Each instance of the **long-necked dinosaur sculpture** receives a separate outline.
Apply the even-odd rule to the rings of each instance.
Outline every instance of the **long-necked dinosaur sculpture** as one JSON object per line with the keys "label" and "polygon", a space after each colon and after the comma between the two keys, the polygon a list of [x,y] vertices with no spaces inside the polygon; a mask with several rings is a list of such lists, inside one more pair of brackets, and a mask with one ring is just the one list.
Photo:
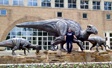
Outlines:
{"label": "long-necked dinosaur sculpture", "polygon": [[66,33],[68,28],[72,28],[71,29],[75,34],[77,38],[77,40],[74,39],[73,42],[78,44],[82,51],[84,49],[83,46],[82,42],[80,41],[84,41],[87,40],[90,35],[93,34],[97,34],[98,33],[97,29],[93,26],[92,25],[88,25],[86,30],[84,32],[78,23],[70,19],[51,19],[53,20],[38,21],[25,22],[20,24],[15,25],[18,27],[24,27],[37,29],[46,31],[52,35],[56,37],[57,37],[53,42],[51,45],[61,44],[61,45],[63,49],[63,44],[65,44],[65,40],[64,39],[65,33]]}
{"label": "long-necked dinosaur sculpture", "polygon": [[7,40],[6,40],[2,42],[0,42],[0,47],[8,47],[12,48],[12,55],[16,55],[14,51],[18,49],[24,49],[24,54],[26,55],[26,51],[25,50],[27,50],[29,52],[28,48],[32,48],[36,49],[37,54],[38,53],[40,49],[40,46],[36,45],[33,45],[28,41],[22,38],[12,38]]}

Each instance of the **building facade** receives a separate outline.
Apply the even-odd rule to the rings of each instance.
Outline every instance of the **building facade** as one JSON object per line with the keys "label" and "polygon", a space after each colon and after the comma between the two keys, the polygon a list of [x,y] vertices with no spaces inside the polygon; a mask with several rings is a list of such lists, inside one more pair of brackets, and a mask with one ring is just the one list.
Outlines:
{"label": "building facade", "polygon": [[[112,0],[0,0],[0,41],[4,41],[6,39],[18,37],[20,38],[24,38],[28,40],[33,44],[37,44],[42,46],[42,49],[44,49],[48,50],[50,47],[50,42],[54,40],[55,38],[47,33],[47,32],[39,30],[28,28],[19,28],[15,27],[15,25],[21,23],[29,21],[36,21],[47,20],[51,19],[64,18],[71,19],[78,22],[84,31],[86,29],[88,24],[90,24],[96,27],[98,31],[98,35],[97,36],[103,37],[104,38],[105,36],[109,38],[108,39],[106,43],[108,45],[112,48],[112,17],[111,19],[112,13]],[[89,50],[91,45],[87,42],[84,42],[85,49]],[[79,47],[75,44],[73,45],[77,48]],[[91,36],[95,36],[95,35],[91,35]],[[6,49],[10,50],[9,48]]]}

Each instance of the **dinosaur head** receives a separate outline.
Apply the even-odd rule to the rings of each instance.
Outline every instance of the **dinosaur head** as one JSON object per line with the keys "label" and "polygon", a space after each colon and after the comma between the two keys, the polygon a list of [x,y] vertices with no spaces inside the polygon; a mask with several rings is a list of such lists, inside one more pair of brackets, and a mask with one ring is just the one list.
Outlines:
{"label": "dinosaur head", "polygon": [[96,28],[92,25],[88,25],[86,31],[88,32],[86,33],[93,34],[98,34],[98,32]]}
{"label": "dinosaur head", "polygon": [[41,46],[37,45],[36,46],[36,51],[38,54],[40,49],[41,51]]}
{"label": "dinosaur head", "polygon": [[26,47],[28,48],[32,48],[36,49],[36,51],[38,54],[40,49],[41,51],[41,46],[37,45],[30,44]]}

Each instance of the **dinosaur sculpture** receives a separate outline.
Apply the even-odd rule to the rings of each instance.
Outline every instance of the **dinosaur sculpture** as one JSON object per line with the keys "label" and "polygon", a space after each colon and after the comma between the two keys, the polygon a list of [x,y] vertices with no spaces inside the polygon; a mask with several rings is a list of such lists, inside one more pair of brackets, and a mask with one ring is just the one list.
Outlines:
{"label": "dinosaur sculpture", "polygon": [[38,21],[26,22],[19,24],[15,25],[18,27],[24,27],[37,29],[46,31],[52,35],[56,37],[58,37],[53,41],[54,42],[50,44],[52,45],[61,44],[63,50],[63,44],[65,44],[64,36],[67,31],[68,28],[70,28],[75,34],[77,38],[77,40],[75,39],[74,38],[73,42],[78,44],[82,51],[83,51],[84,47],[83,49],[83,45],[81,41],[83,41],[87,40],[91,33],[92,34],[97,34],[98,33],[96,28],[94,26],[90,25],[88,25],[86,30],[84,32],[78,23],[72,20],[68,19],[51,19],[53,20]]}
{"label": "dinosaur sculpture", "polygon": [[6,40],[2,42],[0,42],[0,47],[8,47],[12,48],[12,55],[16,55],[14,51],[18,49],[24,49],[24,54],[26,55],[26,51],[25,50],[27,50],[29,52],[28,48],[35,48],[37,53],[39,52],[40,46],[36,45],[33,45],[28,41],[22,38],[12,38],[7,40]]}
{"label": "dinosaur sculpture", "polygon": [[102,44],[105,48],[106,51],[106,46],[109,48],[108,44],[107,46],[106,44],[107,38],[106,36],[105,39],[104,39],[100,37],[96,36],[97,37],[89,37],[88,40],[91,44],[92,42],[92,45],[90,49],[91,51],[92,49],[92,48],[96,46],[96,49],[99,53],[98,46],[100,46],[103,51],[103,49]]}

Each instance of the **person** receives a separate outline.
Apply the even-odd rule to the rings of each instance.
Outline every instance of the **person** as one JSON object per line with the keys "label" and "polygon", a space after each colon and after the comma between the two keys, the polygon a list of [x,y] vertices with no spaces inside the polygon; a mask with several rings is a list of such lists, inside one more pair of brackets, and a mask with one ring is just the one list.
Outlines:
{"label": "person", "polygon": [[[65,39],[67,43],[67,52],[70,53],[71,53],[72,49],[72,46],[73,36],[76,40],[77,38],[73,32],[72,32],[70,28],[69,28],[67,33],[65,35]],[[70,47],[69,49],[69,42],[71,46]]]}

